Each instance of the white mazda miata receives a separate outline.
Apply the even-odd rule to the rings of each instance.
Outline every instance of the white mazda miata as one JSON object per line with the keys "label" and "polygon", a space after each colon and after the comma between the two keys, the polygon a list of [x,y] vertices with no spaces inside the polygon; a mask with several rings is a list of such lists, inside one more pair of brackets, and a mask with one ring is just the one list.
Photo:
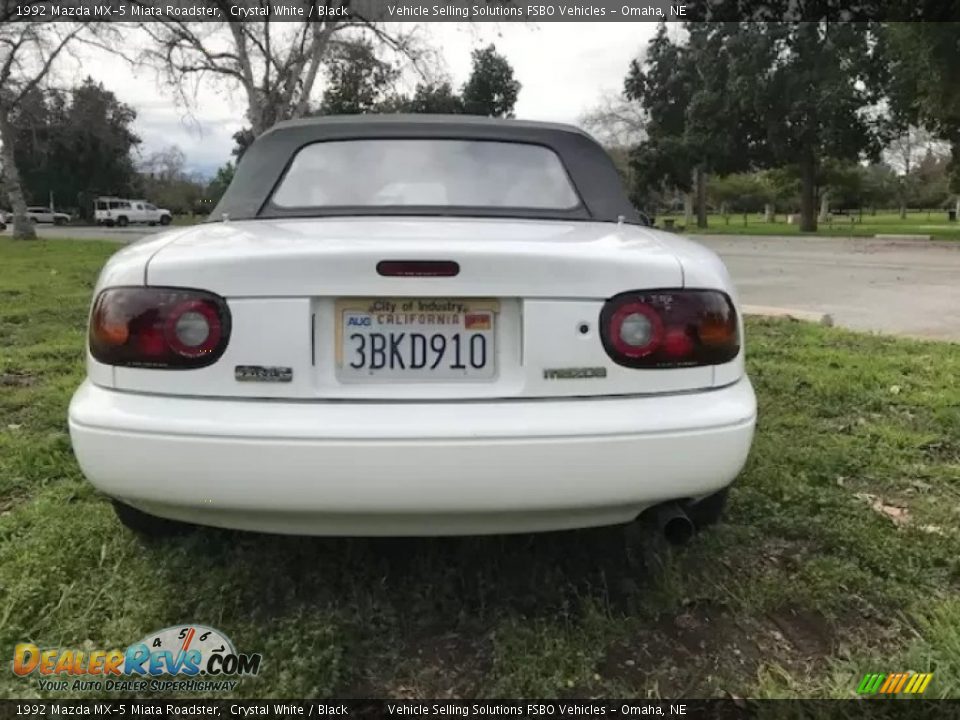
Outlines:
{"label": "white mazda miata", "polygon": [[94,485],[113,499],[120,521],[141,533],[164,533],[182,522],[282,533],[336,535],[437,535],[539,531],[629,522],[652,509],[675,540],[718,518],[729,486],[746,462],[754,431],[757,403],[744,367],[743,328],[731,280],[717,255],[693,242],[648,228],[626,197],[613,163],[594,139],[569,126],[454,116],[357,116],[282,122],[251,145],[209,223],[156,235],[116,253],[100,274],[90,316],[87,377],[69,405],[70,434],[81,469]]}

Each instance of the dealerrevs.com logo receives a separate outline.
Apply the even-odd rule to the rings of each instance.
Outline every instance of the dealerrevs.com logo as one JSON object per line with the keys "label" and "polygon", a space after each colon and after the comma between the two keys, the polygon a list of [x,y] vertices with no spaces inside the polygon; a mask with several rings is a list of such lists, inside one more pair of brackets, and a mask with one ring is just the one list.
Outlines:
{"label": "dealerrevs.com logo", "polygon": [[14,650],[13,672],[18,676],[36,678],[39,690],[56,691],[110,690],[125,692],[161,691],[230,691],[236,688],[241,678],[258,675],[262,658],[260,654],[238,653],[230,639],[216,629],[200,625],[172,626],[150,634],[124,649],[100,650],[84,650],[69,648],[42,649],[32,643],[19,643]]}

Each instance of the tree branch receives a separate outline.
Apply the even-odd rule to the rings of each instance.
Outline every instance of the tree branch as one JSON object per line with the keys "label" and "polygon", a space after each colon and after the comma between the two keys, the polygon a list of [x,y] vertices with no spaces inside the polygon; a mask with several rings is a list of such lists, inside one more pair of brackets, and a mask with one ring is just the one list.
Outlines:
{"label": "tree branch", "polygon": [[[22,87],[19,93],[14,96],[10,107],[14,107],[44,79],[50,70],[53,63],[70,41],[79,33],[86,28],[87,23],[79,23],[75,28],[64,36],[57,45],[43,64],[40,70],[26,83]],[[36,39],[39,45],[39,38]]]}

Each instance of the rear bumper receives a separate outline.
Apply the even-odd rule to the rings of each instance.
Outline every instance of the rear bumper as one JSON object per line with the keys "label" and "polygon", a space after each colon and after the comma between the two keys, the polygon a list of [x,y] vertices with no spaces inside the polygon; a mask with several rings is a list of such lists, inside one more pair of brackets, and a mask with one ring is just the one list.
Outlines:
{"label": "rear bumper", "polygon": [[409,403],[249,401],[167,397],[113,391],[85,382],[70,402],[69,423],[74,450],[84,473],[98,489],[155,515],[204,524],[280,533],[350,535],[432,535],[537,531],[628,522],[650,505],[670,499],[698,498],[731,484],[746,462],[755,426],[756,400],[748,378],[733,385],[703,392],[660,396],[561,400]]}

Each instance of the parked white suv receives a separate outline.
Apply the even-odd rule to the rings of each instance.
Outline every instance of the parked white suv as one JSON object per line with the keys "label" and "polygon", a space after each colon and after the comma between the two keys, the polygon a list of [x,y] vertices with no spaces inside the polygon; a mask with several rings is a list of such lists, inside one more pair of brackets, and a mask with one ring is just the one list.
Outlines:
{"label": "parked white suv", "polygon": [[71,216],[67,213],[57,212],[48,207],[38,206],[32,206],[27,208],[27,218],[36,223],[52,223],[58,225],[66,224],[71,220]]}
{"label": "parked white suv", "polygon": [[135,200],[110,197],[102,197],[95,200],[95,219],[98,225],[115,226],[123,227],[131,223],[145,223],[152,226],[157,224],[168,225],[172,220],[172,214],[169,210],[160,208],[142,199]]}

